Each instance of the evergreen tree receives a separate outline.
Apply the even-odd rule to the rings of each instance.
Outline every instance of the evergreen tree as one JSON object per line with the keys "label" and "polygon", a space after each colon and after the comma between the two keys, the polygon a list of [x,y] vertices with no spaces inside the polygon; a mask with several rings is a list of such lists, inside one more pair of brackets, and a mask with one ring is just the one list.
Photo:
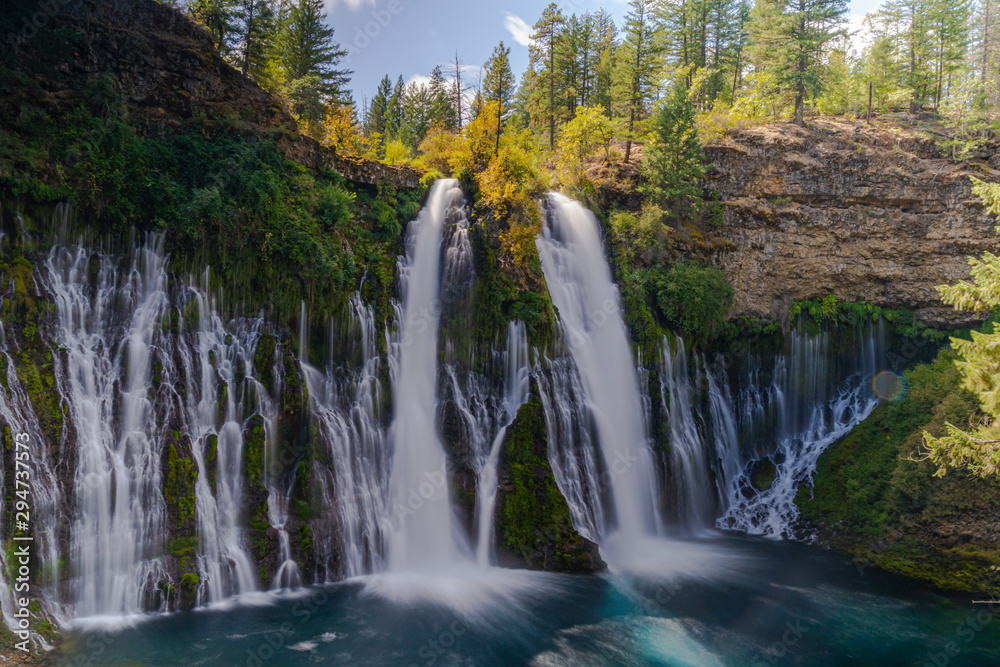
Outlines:
{"label": "evergreen tree", "polygon": [[234,13],[236,27],[232,36],[236,42],[235,53],[235,63],[244,75],[260,81],[273,50],[277,31],[275,12],[270,0],[238,0]]}
{"label": "evergreen tree", "polygon": [[403,97],[401,126],[399,132],[399,139],[412,150],[416,150],[427,134],[433,123],[434,97],[429,86],[412,82],[406,86]]}
{"label": "evergreen tree", "polygon": [[500,143],[503,122],[509,117],[512,110],[512,99],[515,88],[515,79],[510,67],[509,58],[510,50],[502,42],[495,48],[486,66],[482,89],[482,97],[488,102],[495,102],[498,106],[496,133],[496,153],[499,153]]}
{"label": "evergreen tree", "polygon": [[291,83],[311,77],[315,79],[312,85],[306,87],[309,92],[302,98],[294,101],[300,113],[307,107],[316,108],[322,102],[350,103],[350,97],[347,88],[352,70],[337,68],[347,53],[334,39],[334,30],[325,24],[326,19],[322,0],[295,0],[289,7],[286,20],[278,40],[282,64],[286,78]]}
{"label": "evergreen tree", "polygon": [[834,38],[846,34],[841,25],[847,9],[847,0],[758,0],[750,30],[753,51],[758,66],[770,71],[794,98],[794,122],[804,125],[804,105],[807,95],[820,93],[822,87],[822,72],[829,45]]}
{"label": "evergreen tree", "polygon": [[390,100],[393,94],[393,86],[391,80],[386,74],[380,82],[376,93],[373,97],[369,105],[365,123],[369,136],[379,135],[384,137],[386,133],[386,122]]}
{"label": "evergreen tree", "polygon": [[616,105],[626,120],[627,132],[624,162],[629,163],[637,121],[642,119],[648,102],[656,93],[663,49],[658,22],[654,17],[654,0],[630,0],[630,11],[626,17],[624,28],[624,37],[617,53],[613,95]]}
{"label": "evergreen tree", "polygon": [[441,66],[436,66],[430,74],[429,91],[432,100],[430,113],[431,123],[452,131],[458,128],[456,114],[449,91],[449,87]]}
{"label": "evergreen tree", "polygon": [[609,118],[612,114],[612,89],[618,43],[617,39],[618,31],[610,15],[605,10],[600,10],[593,15],[596,36],[594,56],[595,67],[593,89],[588,100],[590,104],[601,107]]}
{"label": "evergreen tree", "polygon": [[400,138],[400,134],[403,124],[403,110],[405,90],[405,85],[401,75],[399,75],[387,102],[384,127],[385,136],[389,140],[395,140]]}
{"label": "evergreen tree", "polygon": [[543,91],[535,90],[536,95],[540,92],[547,97],[547,110],[550,148],[555,148],[556,100],[555,96],[557,75],[556,68],[557,43],[566,20],[556,3],[550,3],[534,26],[529,53],[535,74],[531,81],[538,86],[545,86]]}
{"label": "evergreen tree", "polygon": [[194,19],[206,27],[211,34],[215,48],[220,52],[224,52],[231,36],[236,30],[235,0],[192,0],[188,6],[188,10]]}
{"label": "evergreen tree", "polygon": [[706,172],[703,147],[698,136],[695,120],[695,107],[688,98],[685,87],[679,82],[674,87],[672,95],[662,104],[656,117],[655,134],[655,143],[647,149],[642,169],[646,182],[640,189],[648,198],[650,202],[677,217],[700,209],[701,195],[698,182]]}
{"label": "evergreen tree", "polygon": [[[925,457],[939,466],[936,475],[943,476],[949,467],[963,467],[979,477],[990,477],[1000,474],[1000,322],[996,322],[996,314],[1000,308],[1000,257],[988,252],[980,259],[969,258],[972,269],[972,282],[963,281],[953,286],[943,286],[938,288],[944,302],[958,309],[983,313],[992,311],[994,315],[981,332],[973,331],[970,340],[952,338],[952,346],[962,358],[956,363],[963,377],[963,386],[976,395],[987,418],[978,428],[966,431],[951,423],[947,424],[948,434],[940,439],[924,433]],[[994,215],[1000,215],[1000,185],[983,183],[974,179],[975,189]]]}

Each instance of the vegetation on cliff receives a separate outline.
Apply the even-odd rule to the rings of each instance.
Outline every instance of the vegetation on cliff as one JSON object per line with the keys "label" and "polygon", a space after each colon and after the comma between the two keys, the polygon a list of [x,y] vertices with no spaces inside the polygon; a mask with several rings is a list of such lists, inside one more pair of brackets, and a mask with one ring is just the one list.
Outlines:
{"label": "vegetation on cliff", "polygon": [[947,589],[979,592],[1000,590],[1000,552],[994,539],[1000,527],[1000,484],[995,480],[979,480],[955,474],[942,478],[934,476],[936,465],[919,459],[925,432],[939,437],[947,432],[947,423],[967,424],[982,417],[976,397],[963,387],[953,351],[945,349],[931,364],[920,364],[904,373],[905,393],[899,401],[884,401],[869,417],[820,457],[813,485],[801,487],[796,500],[804,523],[818,530],[819,539],[855,556],[859,565],[872,564],[883,569],[930,582]]}
{"label": "vegetation on cliff", "polygon": [[597,553],[597,547],[577,533],[573,526],[568,505],[557,486],[549,463],[544,411],[536,390],[522,407],[508,429],[502,447],[498,469],[498,488],[495,514],[496,532],[501,561],[534,569],[574,572],[590,572],[603,569],[604,565]]}
{"label": "vegetation on cliff", "polygon": [[[940,467],[935,474],[943,476],[949,467],[964,468],[973,474],[986,478],[1000,476],[1000,324],[992,320],[981,332],[973,332],[970,340],[952,338],[952,346],[960,358],[956,363],[961,374],[964,388],[975,393],[984,416],[977,424],[947,423],[947,435],[939,438],[930,433],[925,434],[926,450],[925,455]],[[978,312],[1000,312],[1000,257],[988,252],[980,259],[970,258],[973,282],[963,281],[953,286],[943,286],[939,288],[943,301],[960,309]],[[987,207],[992,212],[1000,214],[1000,186],[977,182],[976,191],[983,197]]]}

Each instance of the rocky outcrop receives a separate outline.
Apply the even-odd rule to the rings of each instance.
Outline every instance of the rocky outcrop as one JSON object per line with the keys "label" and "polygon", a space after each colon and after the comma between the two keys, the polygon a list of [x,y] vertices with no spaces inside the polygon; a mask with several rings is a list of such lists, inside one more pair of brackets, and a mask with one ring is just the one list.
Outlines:
{"label": "rocky outcrop", "polygon": [[14,35],[8,66],[29,78],[31,83],[21,80],[18,93],[0,101],[0,116],[11,121],[24,113],[25,105],[36,106],[56,117],[87,102],[96,87],[110,87],[122,93],[130,120],[150,133],[181,132],[194,120],[203,131],[234,128],[244,134],[272,139],[288,158],[312,169],[335,169],[351,182],[372,186],[385,181],[399,188],[415,188],[421,174],[412,168],[391,166],[364,158],[340,155],[311,137],[299,134],[297,123],[280,100],[234,69],[218,54],[208,32],[182,12],[152,0],[53,1],[42,29]]}
{"label": "rocky outcrop", "polygon": [[997,159],[959,162],[939,157],[933,143],[908,130],[873,127],[856,130],[852,124],[820,119],[810,129],[780,123],[738,131],[705,150],[713,166],[706,183],[709,192],[717,191],[725,205],[724,224],[715,233],[730,242],[731,251],[718,255],[736,294],[732,316],[783,317],[791,300],[811,299],[832,294],[849,301],[868,301],[883,307],[910,309],[929,326],[949,328],[972,324],[976,317],[941,304],[935,286],[969,277],[967,258],[999,247],[996,225],[972,190],[971,175],[983,180],[1000,180]]}
{"label": "rocky outcrop", "polygon": [[607,567],[599,555],[597,545],[579,534],[573,526],[568,505],[558,488],[548,460],[548,449],[543,407],[533,384],[531,399],[521,406],[515,419],[508,429],[502,448],[497,472],[498,480],[495,520],[499,563],[503,566],[562,572],[583,573],[602,571]]}

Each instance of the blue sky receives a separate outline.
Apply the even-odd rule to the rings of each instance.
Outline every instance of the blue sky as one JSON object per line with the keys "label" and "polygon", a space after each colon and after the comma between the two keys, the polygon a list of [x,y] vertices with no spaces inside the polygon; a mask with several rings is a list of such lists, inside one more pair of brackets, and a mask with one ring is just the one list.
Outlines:
{"label": "blue sky", "polygon": [[[370,99],[382,77],[387,73],[394,81],[399,74],[407,81],[427,75],[435,65],[450,62],[457,48],[461,58],[469,67],[468,76],[474,78],[496,44],[503,40],[511,49],[512,67],[518,78],[528,65],[527,38],[535,21],[550,0],[326,0],[325,7],[336,38],[350,53],[345,65],[354,70],[352,89],[360,110],[363,95]],[[619,25],[628,9],[627,0],[566,0],[558,3],[566,14],[581,13],[604,7],[613,15]],[[851,24],[859,27],[860,17],[880,5],[880,0],[850,0]]]}

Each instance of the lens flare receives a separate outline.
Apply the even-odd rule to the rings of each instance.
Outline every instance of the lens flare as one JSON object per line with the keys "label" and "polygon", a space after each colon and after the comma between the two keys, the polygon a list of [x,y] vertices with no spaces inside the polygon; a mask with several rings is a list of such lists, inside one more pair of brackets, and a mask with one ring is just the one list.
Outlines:
{"label": "lens flare", "polygon": [[882,371],[875,375],[872,381],[872,388],[875,394],[882,400],[898,401],[902,399],[905,393],[905,382],[902,376],[892,371]]}

